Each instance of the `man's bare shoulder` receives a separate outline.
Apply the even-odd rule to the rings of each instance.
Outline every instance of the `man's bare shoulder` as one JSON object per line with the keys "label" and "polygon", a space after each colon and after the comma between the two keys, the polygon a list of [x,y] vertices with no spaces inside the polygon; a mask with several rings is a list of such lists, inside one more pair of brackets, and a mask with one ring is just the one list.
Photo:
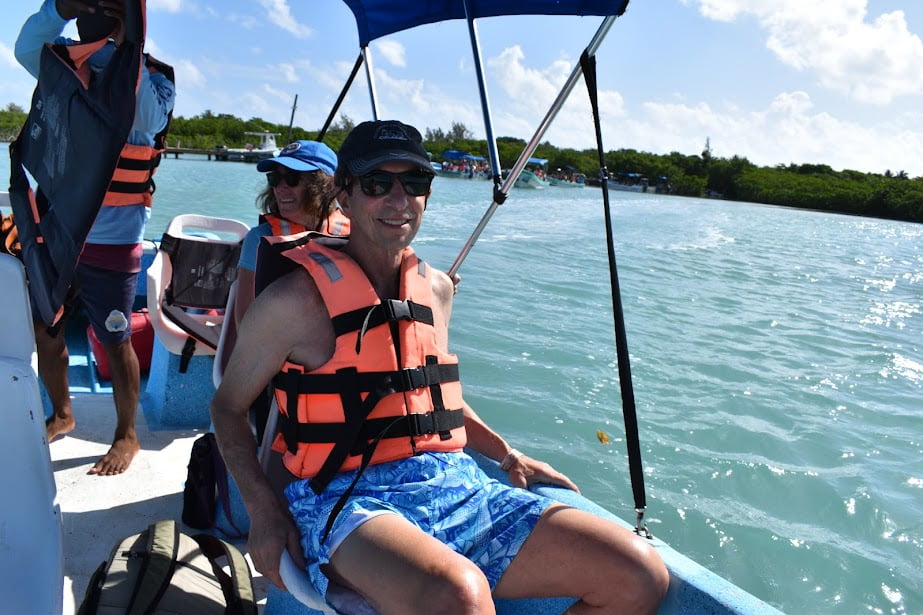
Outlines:
{"label": "man's bare shoulder", "polygon": [[446,273],[436,268],[432,268],[431,282],[434,294],[440,302],[448,301],[451,302],[455,289],[453,282]]}
{"label": "man's bare shoulder", "polygon": [[323,301],[315,283],[305,270],[299,268],[282,276],[270,284],[257,296],[247,312],[247,317],[254,311],[254,320],[273,327],[291,328],[303,323],[313,325],[318,321],[327,317]]}

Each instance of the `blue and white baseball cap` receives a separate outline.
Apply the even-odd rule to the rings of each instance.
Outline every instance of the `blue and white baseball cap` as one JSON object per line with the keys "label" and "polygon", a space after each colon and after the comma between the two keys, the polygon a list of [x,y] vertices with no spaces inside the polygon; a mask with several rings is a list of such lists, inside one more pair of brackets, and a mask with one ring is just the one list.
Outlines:
{"label": "blue and white baseball cap", "polygon": [[261,160],[257,165],[257,172],[267,172],[272,170],[274,164],[281,165],[296,171],[310,171],[321,170],[333,176],[337,166],[337,157],[334,151],[325,144],[317,141],[299,140],[285,146],[277,156]]}

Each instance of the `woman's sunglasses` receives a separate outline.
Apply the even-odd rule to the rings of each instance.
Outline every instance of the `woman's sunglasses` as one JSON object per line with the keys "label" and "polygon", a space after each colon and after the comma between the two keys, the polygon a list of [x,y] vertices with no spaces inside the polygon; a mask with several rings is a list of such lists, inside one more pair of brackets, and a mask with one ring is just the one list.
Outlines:
{"label": "woman's sunglasses", "polygon": [[428,194],[434,176],[425,172],[415,171],[400,173],[393,173],[379,170],[368,173],[357,178],[362,191],[365,195],[374,197],[388,195],[394,184],[395,178],[399,181],[405,193],[410,196],[424,196]]}
{"label": "woman's sunglasses", "polygon": [[284,172],[278,171],[271,171],[266,174],[267,181],[270,187],[275,188],[284,180],[287,185],[293,187],[297,186],[301,180],[301,173],[296,171],[288,170]]}

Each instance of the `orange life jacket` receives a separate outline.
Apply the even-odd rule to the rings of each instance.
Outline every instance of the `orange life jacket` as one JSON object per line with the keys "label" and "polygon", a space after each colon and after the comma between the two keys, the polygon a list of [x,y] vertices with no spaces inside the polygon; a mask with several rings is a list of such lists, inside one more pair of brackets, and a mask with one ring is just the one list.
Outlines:
{"label": "orange life jacket", "polygon": [[271,231],[271,235],[276,236],[287,236],[299,234],[309,230],[306,226],[279,216],[271,214],[264,214],[262,219],[270,225]]}
{"label": "orange life jacket", "polygon": [[[299,234],[309,230],[306,226],[272,214],[264,214],[263,219],[270,224],[271,231],[272,236],[287,236]],[[316,230],[327,235],[344,236],[349,234],[349,218],[344,215],[337,207],[331,213]]]}
{"label": "orange life jacket", "polygon": [[[154,146],[125,144],[120,153],[117,165],[102,203],[105,206],[119,206],[143,204],[151,208],[155,187],[153,176],[160,162],[162,154],[166,148],[166,137],[172,115],[172,110],[167,125],[154,137]],[[175,83],[174,72],[172,67],[146,54],[143,59],[150,73],[161,72],[171,81]]]}
{"label": "orange life jacket", "polygon": [[350,219],[337,208],[334,209],[324,222],[319,230],[321,232],[328,235],[343,236],[350,234]]}
{"label": "orange life jacket", "polygon": [[408,247],[403,253],[400,283],[400,299],[381,301],[359,265],[343,252],[322,245],[317,241],[308,241],[282,254],[308,270],[322,295],[336,334],[335,352],[327,363],[307,373],[300,365],[287,362],[273,380],[282,428],[273,448],[283,453],[284,464],[295,476],[310,478],[313,491],[320,493],[336,473],[412,456],[425,451],[460,451],[466,443],[457,357],[440,349],[435,341],[440,312],[432,310],[431,268]]}

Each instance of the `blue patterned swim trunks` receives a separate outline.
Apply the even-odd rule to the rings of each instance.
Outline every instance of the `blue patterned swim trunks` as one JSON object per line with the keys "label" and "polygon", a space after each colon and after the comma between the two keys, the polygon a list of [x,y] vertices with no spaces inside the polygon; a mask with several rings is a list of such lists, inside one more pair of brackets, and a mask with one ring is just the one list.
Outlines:
{"label": "blue patterned swim trunks", "polygon": [[321,595],[326,595],[328,580],[321,570],[335,549],[350,532],[363,522],[380,513],[395,513],[407,519],[422,530],[471,560],[480,568],[493,589],[544,511],[554,501],[527,490],[510,487],[487,476],[470,456],[464,453],[426,453],[411,458],[369,466],[364,472],[334,524],[326,541],[321,541],[328,517],[334,505],[355,477],[355,471],[339,473],[322,494],[316,495],[304,480],[294,482],[286,489],[291,511],[302,537],[301,541],[312,583]]}

